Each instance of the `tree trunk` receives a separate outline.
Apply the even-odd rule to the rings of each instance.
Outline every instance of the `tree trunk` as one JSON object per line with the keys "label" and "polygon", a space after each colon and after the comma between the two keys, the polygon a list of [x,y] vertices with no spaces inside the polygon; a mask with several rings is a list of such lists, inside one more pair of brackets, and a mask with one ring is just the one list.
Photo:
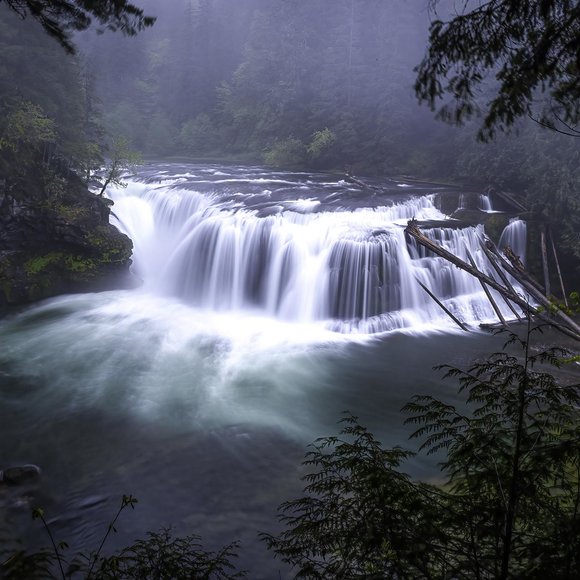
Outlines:
{"label": "tree trunk", "polygon": [[551,292],[548,263],[547,251],[546,240],[546,227],[543,223],[540,235],[541,250],[543,271],[544,279],[544,287],[546,296],[550,296]]}
{"label": "tree trunk", "polygon": [[561,271],[557,253],[552,233],[551,228],[548,232],[551,244],[551,246],[555,262],[557,272],[561,288],[563,298],[566,308],[568,308],[568,302],[564,285]]}

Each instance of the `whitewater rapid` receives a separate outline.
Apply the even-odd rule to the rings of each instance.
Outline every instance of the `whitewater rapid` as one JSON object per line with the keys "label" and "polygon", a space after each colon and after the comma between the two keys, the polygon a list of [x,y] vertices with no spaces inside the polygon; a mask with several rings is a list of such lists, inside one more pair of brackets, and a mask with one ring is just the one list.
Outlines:
{"label": "whitewater rapid", "polygon": [[[409,183],[386,182],[383,193],[376,194],[378,187],[365,192],[342,180],[330,181],[307,174],[269,174],[258,168],[233,168],[229,174],[222,169],[188,172],[156,171],[129,181],[128,187],[108,190],[114,202],[115,223],[134,240],[134,270],[146,290],[155,295],[173,297],[193,307],[215,312],[257,313],[275,320],[316,325],[341,333],[369,335],[397,330],[420,331],[450,330],[453,324],[417,283],[425,284],[459,319],[472,326],[495,320],[495,314],[478,281],[437,256],[428,255],[405,237],[404,228],[408,220],[448,222],[449,226],[426,229],[426,234],[465,261],[469,252],[484,272],[488,267],[480,243],[485,233],[482,226],[459,228],[437,208],[436,192],[417,192]],[[510,226],[510,242],[518,247],[525,243],[525,233]],[[512,315],[506,306],[505,317]]]}

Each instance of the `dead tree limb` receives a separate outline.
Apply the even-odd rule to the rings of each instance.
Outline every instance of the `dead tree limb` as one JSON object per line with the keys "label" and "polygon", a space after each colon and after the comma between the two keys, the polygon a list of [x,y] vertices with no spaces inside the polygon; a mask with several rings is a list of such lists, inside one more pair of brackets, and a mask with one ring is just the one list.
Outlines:
{"label": "dead tree limb", "polygon": [[[508,325],[504,317],[485,283],[480,278],[479,281],[487,297],[498,317],[504,327],[507,327]],[[477,269],[476,263],[468,249],[466,247],[466,252],[471,265],[475,269]]]}
{"label": "dead tree limb", "polygon": [[546,238],[546,231],[545,224],[543,224],[541,229],[540,236],[541,251],[544,282],[545,296],[551,296],[551,290],[549,273],[548,260]]}
{"label": "dead tree limb", "polygon": [[[482,281],[519,306],[530,316],[534,315],[574,339],[580,341],[580,327],[561,310],[555,309],[554,314],[563,320],[565,324],[556,321],[534,307],[526,300],[518,294],[503,286],[495,280],[446,250],[423,234],[419,229],[415,220],[409,220],[405,232],[419,244]],[[515,269],[502,256],[500,262],[509,274],[521,283],[534,299],[551,311],[553,310],[553,304],[529,283],[525,282]]]}
{"label": "dead tree limb", "polygon": [[494,253],[498,258],[500,263],[504,268],[507,259],[517,274],[512,276],[521,283],[524,280],[530,285],[534,287],[540,294],[543,290],[542,285],[529,275],[519,257],[513,251],[510,246],[506,246],[502,249],[504,253],[500,253],[495,246],[490,247]]}
{"label": "dead tree limb", "polygon": [[345,181],[356,185],[360,187],[361,189],[369,191],[370,189],[375,195],[377,191],[380,191],[380,188],[376,186],[368,184],[357,178],[353,176],[347,171],[344,178]]}
{"label": "dead tree limb", "polygon": [[[494,254],[498,257],[501,265],[512,277],[516,279],[529,294],[535,300],[549,311],[559,318],[576,334],[580,336],[580,326],[545,296],[538,290],[537,285],[532,283],[533,279],[526,273],[523,274],[520,270],[513,267],[506,259],[501,256],[495,247],[490,244],[489,247]],[[557,327],[559,326],[554,320],[547,319],[549,323]]]}
{"label": "dead tree limb", "polygon": [[522,288],[528,292],[530,296],[545,308],[547,312],[551,313],[561,319],[563,323],[563,325],[536,309],[530,310],[529,307],[527,311],[534,314],[549,324],[571,337],[580,340],[580,326],[538,290],[538,285],[527,273],[515,268],[511,263],[502,256],[493,245],[489,242],[488,248],[498,257],[500,265],[515,279],[521,284]]}
{"label": "dead tree limb", "polygon": [[[496,261],[494,254],[492,253],[486,245],[486,241],[480,241],[480,245],[485,254],[492,266],[494,270],[498,275],[507,289],[512,293],[515,294],[516,292],[513,286],[509,280],[507,276]],[[523,321],[522,317],[520,316],[515,308],[512,304],[506,297],[502,295],[505,302],[510,309],[519,321]],[[527,314],[524,312],[524,316]]]}
{"label": "dead tree limb", "polygon": [[551,244],[551,246],[555,262],[557,272],[559,280],[563,298],[566,309],[569,306],[564,285],[561,270],[557,253],[552,232],[550,227],[548,232]]}
{"label": "dead tree limb", "polygon": [[410,220],[404,231],[416,240],[419,244],[475,277],[484,282],[501,294],[506,296],[521,307],[527,313],[530,309],[530,304],[516,294],[512,294],[495,280],[488,276],[442,247],[424,235],[419,229],[414,220]]}
{"label": "dead tree limb", "polygon": [[488,195],[491,194],[495,195],[501,198],[510,205],[520,212],[525,212],[529,210],[524,205],[517,199],[513,195],[503,191],[497,190],[492,187],[488,187],[485,191]]}
{"label": "dead tree limb", "polygon": [[[498,258],[500,265],[515,279],[520,283],[523,288],[528,292],[530,296],[545,308],[549,312],[561,319],[564,324],[561,324],[536,309],[532,312],[528,307],[527,311],[536,315],[549,324],[566,334],[580,341],[580,326],[538,290],[539,285],[528,273],[516,267],[502,256],[494,245],[489,240],[488,247]],[[506,257],[510,257],[506,251]],[[518,264],[522,263],[518,260]]]}
{"label": "dead tree limb", "polygon": [[416,279],[417,282],[425,291],[440,307],[463,331],[468,331],[468,328],[456,317],[451,312],[423,283]]}

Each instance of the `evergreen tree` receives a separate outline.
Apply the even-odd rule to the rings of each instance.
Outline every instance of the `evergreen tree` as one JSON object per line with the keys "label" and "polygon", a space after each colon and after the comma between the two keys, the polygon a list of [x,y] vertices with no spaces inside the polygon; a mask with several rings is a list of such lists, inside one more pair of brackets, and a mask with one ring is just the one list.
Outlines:
{"label": "evergreen tree", "polygon": [[[461,12],[448,20],[436,19],[431,25],[428,52],[418,67],[415,87],[418,98],[434,107],[446,96],[452,97],[439,108],[439,117],[451,122],[460,123],[482,110],[485,118],[478,134],[481,140],[492,139],[497,130],[507,130],[520,118],[529,116],[544,125],[575,136],[580,135],[576,127],[580,121],[580,4],[573,0],[494,0],[484,3],[466,1]],[[480,85],[490,78],[496,82],[491,99],[482,104],[477,97]]]}
{"label": "evergreen tree", "polygon": [[[19,138],[18,156],[9,161],[10,151],[4,147],[0,155],[4,159],[3,170],[4,176],[8,178],[26,174],[28,163],[43,162],[47,167],[54,163],[75,168],[80,164],[78,153],[86,144],[85,123],[88,113],[84,112],[87,102],[84,98],[78,61],[69,57],[45,35],[41,31],[38,24],[21,21],[4,6],[0,6],[0,49],[3,55],[3,65],[0,71],[0,125],[3,129],[5,139],[10,139],[9,133],[14,130],[14,124],[17,119],[21,127],[27,126],[31,132],[29,138]],[[34,136],[38,133],[33,129],[43,118],[51,127],[52,139],[44,140],[42,150],[38,150],[38,142]]]}

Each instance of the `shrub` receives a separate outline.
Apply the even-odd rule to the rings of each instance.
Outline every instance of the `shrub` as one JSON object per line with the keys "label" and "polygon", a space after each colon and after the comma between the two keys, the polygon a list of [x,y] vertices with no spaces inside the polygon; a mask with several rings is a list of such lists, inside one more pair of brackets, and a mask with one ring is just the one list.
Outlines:
{"label": "shrub", "polygon": [[302,141],[293,137],[280,141],[276,141],[272,147],[265,151],[263,157],[266,164],[278,167],[294,167],[301,166],[305,161],[306,150]]}
{"label": "shrub", "polygon": [[[341,436],[317,440],[304,463],[314,470],[306,476],[305,496],[280,505],[280,518],[287,528],[278,535],[262,534],[267,545],[276,555],[296,568],[298,578],[502,578],[530,578],[572,579],[580,576],[580,384],[561,385],[544,365],[559,366],[565,353],[560,349],[535,350],[530,346],[531,329],[523,340],[512,333],[503,350],[465,370],[445,366],[446,376],[459,380],[459,391],[466,396],[463,410],[429,396],[417,396],[404,408],[416,429],[412,436],[423,440],[420,450],[428,453],[447,452],[441,467],[446,484],[438,486],[413,481],[400,470],[400,463],[412,454],[401,449],[385,449],[352,415],[345,418]],[[507,354],[506,347],[517,343],[523,351],[520,357]]]}

